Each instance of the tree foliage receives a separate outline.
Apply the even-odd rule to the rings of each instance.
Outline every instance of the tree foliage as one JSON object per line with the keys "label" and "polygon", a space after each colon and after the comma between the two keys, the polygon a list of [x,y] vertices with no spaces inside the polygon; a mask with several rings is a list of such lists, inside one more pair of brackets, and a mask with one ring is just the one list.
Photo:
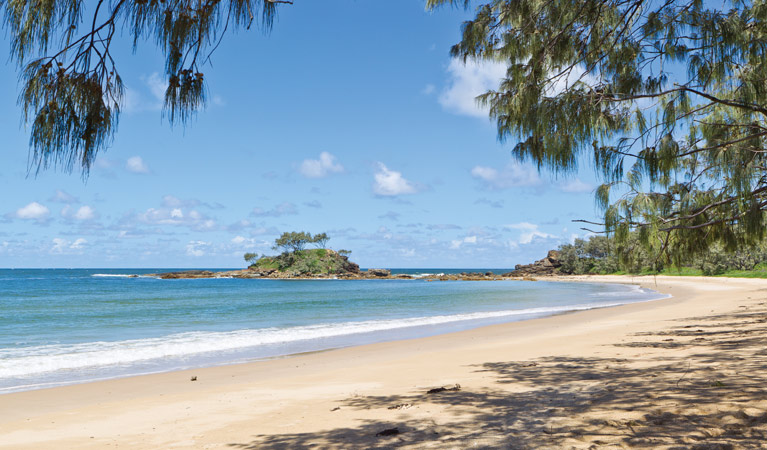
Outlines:
{"label": "tree foliage", "polygon": [[312,238],[311,234],[301,231],[303,232],[285,232],[275,240],[274,250],[281,250],[284,252],[298,252],[304,249],[308,243],[312,242]]}
{"label": "tree foliage", "polygon": [[[513,157],[561,175],[575,171],[579,163],[590,160],[604,181],[596,192],[596,201],[605,214],[600,226],[620,242],[627,243],[635,230],[640,243],[674,264],[717,245],[728,251],[756,243],[764,237],[767,196],[766,158],[767,112],[767,4],[764,0],[711,2],[699,0],[673,1],[627,0],[495,0],[478,5],[474,19],[464,22],[461,41],[450,50],[454,57],[506,63],[507,73],[497,88],[478,97],[496,123],[499,140],[514,139]],[[430,7],[446,4],[471,5],[468,0],[427,0]]]}
{"label": "tree foliage", "polygon": [[318,233],[312,237],[312,243],[316,244],[318,248],[326,248],[327,244],[330,239],[326,233]]}
{"label": "tree foliage", "polygon": [[325,248],[327,243],[330,239],[326,233],[319,233],[313,236],[309,233],[301,231],[303,232],[284,232],[280,237],[276,239],[273,249],[285,252],[297,252],[301,251],[309,244],[317,244],[318,248]]}
{"label": "tree foliage", "polygon": [[259,259],[259,255],[257,253],[253,253],[247,252],[249,253],[245,253],[243,257],[246,262],[250,264],[255,264],[258,259]]}
{"label": "tree foliage", "polygon": [[134,52],[142,41],[153,41],[165,54],[164,76],[168,84],[165,94],[164,114],[170,122],[185,122],[206,103],[205,79],[202,68],[228,29],[247,28],[255,21],[266,31],[270,28],[275,17],[277,5],[291,1],[267,0],[98,0],[91,2],[80,0],[0,0],[4,28],[10,33],[11,58],[19,67],[22,87],[19,99],[25,121],[31,124],[30,135],[31,168],[41,169],[58,166],[69,172],[77,167],[86,175],[98,152],[109,144],[117,128],[124,90],[112,49],[114,38],[126,34],[132,39]]}
{"label": "tree foliage", "polygon": [[[619,242],[614,238],[598,235],[583,239],[575,239],[573,243],[561,245],[559,249],[560,272],[567,274],[608,274],[621,271],[638,274],[659,273],[670,268],[659,258],[640,244],[637,233],[631,233],[627,240]],[[719,244],[712,245],[706,254],[682,264],[678,268],[698,269],[703,275],[719,275],[729,271],[752,271],[759,265],[767,262],[767,241],[763,241],[746,249],[727,251]],[[678,273],[671,269],[670,274]]]}
{"label": "tree foliage", "polygon": [[264,256],[254,263],[251,267],[257,270],[276,270],[282,272],[287,276],[302,276],[324,274],[330,275],[332,274],[359,273],[359,266],[353,262],[349,261],[347,257],[331,250],[323,249],[310,249],[300,252],[284,253],[274,256]]}

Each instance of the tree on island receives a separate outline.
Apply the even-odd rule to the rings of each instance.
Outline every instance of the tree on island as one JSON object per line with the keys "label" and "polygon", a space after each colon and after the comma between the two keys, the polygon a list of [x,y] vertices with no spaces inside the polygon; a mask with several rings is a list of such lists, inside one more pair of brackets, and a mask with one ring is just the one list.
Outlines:
{"label": "tree on island", "polygon": [[[269,272],[277,271],[289,275],[305,275],[359,273],[359,266],[349,260],[350,251],[344,250],[335,251],[324,248],[330,238],[325,232],[313,236],[309,233],[303,231],[299,232],[283,232],[275,241],[274,249],[282,252],[275,256],[262,255],[261,257],[254,253],[246,253],[244,257],[251,270],[264,270]],[[317,244],[319,248],[305,250],[308,243]]]}
{"label": "tree on island", "polygon": [[255,264],[258,259],[259,259],[259,255],[256,253],[245,253],[244,255],[244,259],[247,263],[251,264]]}
{"label": "tree on island", "polygon": [[307,244],[313,242],[311,234],[304,232],[284,232],[281,236],[276,239],[273,249],[277,250],[281,250],[284,252],[298,252],[303,250]]}
{"label": "tree on island", "polygon": [[326,248],[327,244],[330,239],[326,233],[320,233],[315,235],[314,235],[311,242],[317,245],[318,248]]}
{"label": "tree on island", "polygon": [[[717,246],[730,250],[756,244],[764,237],[767,202],[767,51],[767,3],[732,1],[721,5],[697,0],[658,2],[635,0],[492,1],[477,6],[475,18],[464,23],[461,41],[450,50],[455,58],[505,63],[508,71],[498,87],[478,97],[496,123],[499,140],[515,139],[512,156],[557,174],[572,174],[583,161],[590,160],[604,182],[596,191],[596,201],[604,212],[603,221],[595,224],[615,239],[625,258],[632,258],[629,243],[633,231],[644,246],[673,264]],[[469,0],[426,0],[430,8],[446,4],[469,7]]]}

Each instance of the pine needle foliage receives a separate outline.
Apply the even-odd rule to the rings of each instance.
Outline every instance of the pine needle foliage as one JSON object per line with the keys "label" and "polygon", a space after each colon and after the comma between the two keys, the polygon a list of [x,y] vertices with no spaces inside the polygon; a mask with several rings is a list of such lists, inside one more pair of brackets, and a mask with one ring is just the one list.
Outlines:
{"label": "pine needle foliage", "polygon": [[250,28],[254,22],[267,32],[271,27],[279,4],[293,2],[275,0],[72,0],[0,0],[0,13],[3,17],[3,26],[10,34],[11,59],[19,66],[21,87],[19,99],[25,123],[30,124],[30,170],[38,171],[52,167],[70,172],[78,168],[86,176],[98,152],[109,145],[115,134],[123,101],[124,88],[112,51],[114,36],[127,35],[131,37],[135,51],[141,42],[150,41],[161,48],[166,58],[164,73],[168,85],[165,93],[164,112],[170,123],[186,123],[206,102],[206,91],[203,67],[229,28]]}
{"label": "pine needle foliage", "polygon": [[[497,88],[477,97],[480,104],[488,106],[500,140],[514,139],[513,156],[559,175],[575,171],[579,161],[591,161],[604,182],[596,191],[596,203],[604,211],[603,230],[616,238],[619,246],[636,230],[644,246],[654,249],[659,257],[676,264],[715,245],[731,250],[751,245],[764,238],[767,201],[766,153],[767,119],[767,6],[766,0],[710,2],[698,0],[677,1],[609,0],[495,0],[477,5],[475,17],[463,24],[461,41],[450,50],[456,58],[505,62],[507,73]],[[443,5],[472,6],[469,0],[427,0],[428,8]]]}

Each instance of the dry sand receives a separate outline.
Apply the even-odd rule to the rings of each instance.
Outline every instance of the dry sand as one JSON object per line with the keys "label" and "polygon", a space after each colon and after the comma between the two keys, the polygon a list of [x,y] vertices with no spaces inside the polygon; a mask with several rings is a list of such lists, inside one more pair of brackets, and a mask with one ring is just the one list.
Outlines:
{"label": "dry sand", "polygon": [[[675,296],[671,299],[581,312],[413,340],[362,346],[254,363],[143,376],[11,394],[0,395],[0,448],[26,449],[159,448],[231,449],[372,448],[596,448],[709,449],[767,448],[767,280],[748,280],[660,277],[598,277],[598,281],[637,283]],[[460,389],[428,394],[429,389],[459,383]]]}

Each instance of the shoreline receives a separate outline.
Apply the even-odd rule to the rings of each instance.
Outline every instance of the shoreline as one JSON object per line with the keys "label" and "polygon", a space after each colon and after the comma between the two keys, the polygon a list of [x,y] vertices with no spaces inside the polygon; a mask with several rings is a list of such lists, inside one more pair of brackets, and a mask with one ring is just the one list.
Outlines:
{"label": "shoreline", "polygon": [[[233,347],[184,356],[167,355],[162,364],[144,364],[140,361],[133,366],[128,363],[121,366],[86,367],[83,372],[67,372],[64,368],[47,376],[19,378],[16,385],[0,384],[0,398],[8,394],[156,374],[260,362],[291,357],[308,353],[329,351],[381,343],[412,340],[475,329],[493,325],[506,324],[584,311],[665,299],[666,295],[656,291],[644,290],[635,285],[636,289],[621,288],[602,297],[597,294],[582,303],[547,304],[543,297],[534,305],[519,307],[511,305],[502,308],[447,312],[436,310],[430,315],[407,317],[399,319],[384,318],[370,319],[351,319],[332,324],[320,323],[318,325],[334,325],[341,328],[355,328],[349,331],[310,338],[295,335],[304,331],[302,326],[287,329],[296,340],[282,342],[283,349],[268,350],[269,344],[254,344],[250,347],[237,348]],[[230,333],[235,333],[244,330],[223,330],[217,339],[225,341]],[[546,282],[551,280],[542,279],[543,285],[538,285],[537,289],[550,292]],[[586,280],[586,284],[596,285],[617,283],[602,283]],[[214,357],[215,353],[228,353],[228,356]],[[520,278],[502,281],[521,282]],[[474,295],[484,295],[478,289]],[[362,330],[357,327],[364,324],[366,329]],[[572,294],[567,298],[579,298]],[[83,367],[71,366],[76,370]],[[128,275],[119,275],[122,279]]]}
{"label": "shoreline", "polygon": [[[102,448],[114,445],[130,448],[365,448],[394,445],[409,448],[461,448],[470,443],[503,444],[510,436],[532,447],[535,441],[554,447],[569,446],[588,448],[588,442],[629,439],[630,428],[639,429],[654,408],[643,403],[620,409],[612,402],[608,411],[600,401],[582,402],[580,392],[587,388],[607,399],[623,388],[636,393],[639,385],[606,369],[581,373],[584,366],[621,366],[621,374],[632,372],[650,390],[667,375],[656,371],[659,358],[669,358],[673,382],[685,374],[688,380],[698,380],[682,362],[694,363],[696,341],[679,337],[656,339],[655,345],[626,345],[628,340],[640,342],[651,336],[671,336],[667,329],[685,330],[689,321],[691,329],[703,320],[764,310],[766,281],[755,279],[605,276],[587,276],[546,281],[581,281],[637,284],[675,297],[501,324],[416,339],[355,346],[255,362],[155,374],[4,394],[0,403],[0,448]],[[760,391],[746,399],[726,399],[715,406],[754,417],[767,413],[767,395]],[[461,390],[426,396],[428,388],[461,384]],[[534,397],[539,405],[557,404],[545,415],[522,400]],[[637,425],[603,425],[617,415]],[[749,336],[763,338],[767,333],[754,321]],[[377,432],[397,427],[397,436],[376,436]],[[731,380],[725,377],[717,392],[730,391]],[[565,392],[579,400],[575,406],[562,399]],[[732,350],[732,358],[743,358],[743,347]],[[601,425],[580,418],[585,414],[599,418]],[[670,397],[674,383],[655,399]],[[724,431],[705,442],[721,442]],[[696,443],[701,430],[687,432]],[[493,425],[478,432],[478,422]],[[615,383],[613,391],[598,386]],[[697,415],[715,416],[698,408]],[[763,372],[748,375],[754,382]],[[679,427],[678,421],[668,419],[669,424]],[[687,436],[677,433],[674,442]]]}

